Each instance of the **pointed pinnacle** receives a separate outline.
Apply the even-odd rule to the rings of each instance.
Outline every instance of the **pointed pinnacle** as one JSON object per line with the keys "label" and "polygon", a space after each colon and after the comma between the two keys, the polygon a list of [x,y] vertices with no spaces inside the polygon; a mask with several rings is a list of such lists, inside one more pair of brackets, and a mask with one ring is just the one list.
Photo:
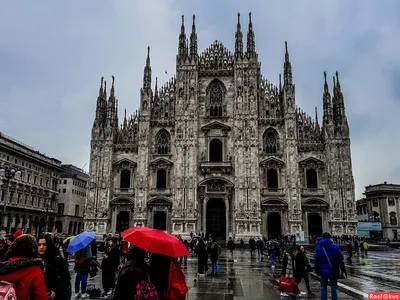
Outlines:
{"label": "pointed pinnacle", "polygon": [[326,84],[327,82],[327,74],[325,70],[324,72],[324,78]]}
{"label": "pointed pinnacle", "polygon": [[249,12],[249,22],[251,25],[252,21],[251,16],[252,16],[251,12]]}

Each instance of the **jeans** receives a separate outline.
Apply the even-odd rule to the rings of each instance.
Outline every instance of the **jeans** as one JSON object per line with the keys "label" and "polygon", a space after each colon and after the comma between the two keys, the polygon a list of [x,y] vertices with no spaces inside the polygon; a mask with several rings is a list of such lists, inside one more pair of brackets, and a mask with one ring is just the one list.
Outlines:
{"label": "jeans", "polygon": [[338,300],[337,289],[337,278],[332,278],[322,277],[321,275],[320,281],[321,299],[322,300],[326,300],[328,299],[327,295],[327,291],[328,279],[330,282],[331,290],[331,294],[332,300]]}
{"label": "jeans", "polygon": [[218,273],[219,269],[218,262],[218,260],[216,260],[214,261],[213,259],[212,264],[212,271],[214,274]]}
{"label": "jeans", "polygon": [[86,293],[87,281],[88,277],[88,273],[83,273],[79,272],[76,274],[75,283],[75,293],[78,294],[80,290],[80,284],[81,286],[81,293],[84,294]]}
{"label": "jeans", "polygon": [[276,265],[276,257],[275,252],[271,252],[269,257],[271,265],[274,266]]}

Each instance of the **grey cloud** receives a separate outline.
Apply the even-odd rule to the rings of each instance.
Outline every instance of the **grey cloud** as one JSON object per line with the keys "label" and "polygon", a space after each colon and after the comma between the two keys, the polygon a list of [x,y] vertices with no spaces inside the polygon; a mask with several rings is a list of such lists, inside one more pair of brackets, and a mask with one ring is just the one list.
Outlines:
{"label": "grey cloud", "polygon": [[247,2],[217,1],[159,1],[71,1],[57,2],[46,0],[37,2],[27,1],[7,2],[2,5],[2,10],[6,12],[0,20],[0,97],[0,130],[50,155],[82,167],[88,161],[90,134],[100,79],[103,74],[109,82],[113,74],[116,78],[116,91],[122,118],[124,107],[130,113],[137,109],[147,46],[150,45],[154,80],[157,75],[161,85],[174,74],[177,43],[182,13],[186,15],[186,28],[189,33],[192,13],[196,15],[200,52],[217,38],[233,51],[237,12],[241,12],[242,28],[247,30],[248,12],[252,11],[256,37],[256,44],[264,76],[276,84],[283,67],[284,41],[288,40],[296,87],[296,99],[299,106],[314,116],[314,106],[319,107],[320,121],[322,117],[323,70],[327,71],[331,78],[338,69],[344,93],[347,111],[351,127],[353,164],[357,193],[359,197],[365,185],[386,181],[400,180],[396,170],[400,168],[397,151],[400,145],[398,111],[400,91],[398,87],[399,68],[394,62],[400,61],[400,29],[399,20],[400,2],[395,0],[380,2],[369,0],[362,3],[347,1],[257,1]]}

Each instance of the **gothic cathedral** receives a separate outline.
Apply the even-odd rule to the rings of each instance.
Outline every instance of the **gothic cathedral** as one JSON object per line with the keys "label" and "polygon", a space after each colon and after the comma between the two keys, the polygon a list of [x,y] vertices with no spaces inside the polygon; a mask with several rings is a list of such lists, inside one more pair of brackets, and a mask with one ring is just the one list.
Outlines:
{"label": "gothic cathedral", "polygon": [[198,54],[196,27],[194,16],[190,39],[186,36],[183,16],[176,61],[176,76],[159,89],[156,81],[153,91],[149,47],[140,94],[140,109],[130,117],[126,116],[120,126],[118,120],[118,104],[115,96],[114,77],[108,98],[106,84],[102,77],[91,138],[90,173],[92,183],[86,205],[85,230],[95,230],[98,234],[120,232],[132,226],[149,226],[176,234],[207,233],[220,240],[247,238],[264,235],[270,238],[292,234],[305,237],[321,235],[324,230],[336,235],[356,233],[355,204],[355,192],[351,161],[349,129],[338,72],[333,79],[333,95],[329,90],[325,72],[323,99],[323,118],[320,126],[316,110],[314,119],[297,107],[290,60],[286,42],[283,77],[279,76],[279,84],[275,85],[263,78],[255,44],[255,36],[250,14],[245,51],[239,14],[235,39],[235,50],[232,54],[221,42],[215,41],[202,54]]}

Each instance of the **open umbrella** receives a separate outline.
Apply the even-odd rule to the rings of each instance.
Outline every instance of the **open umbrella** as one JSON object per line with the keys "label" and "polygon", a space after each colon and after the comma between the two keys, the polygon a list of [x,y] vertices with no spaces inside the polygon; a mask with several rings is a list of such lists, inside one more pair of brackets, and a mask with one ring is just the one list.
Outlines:
{"label": "open umbrella", "polygon": [[148,252],[160,254],[172,257],[176,257],[185,256],[189,255],[189,252],[182,242],[176,237],[159,230],[146,227],[133,227],[128,229],[121,233],[123,239],[140,248]]}
{"label": "open umbrella", "polygon": [[95,232],[82,232],[82,233],[78,235],[70,241],[69,246],[68,244],[67,252],[72,253],[76,252],[84,248],[92,242],[95,238]]}

